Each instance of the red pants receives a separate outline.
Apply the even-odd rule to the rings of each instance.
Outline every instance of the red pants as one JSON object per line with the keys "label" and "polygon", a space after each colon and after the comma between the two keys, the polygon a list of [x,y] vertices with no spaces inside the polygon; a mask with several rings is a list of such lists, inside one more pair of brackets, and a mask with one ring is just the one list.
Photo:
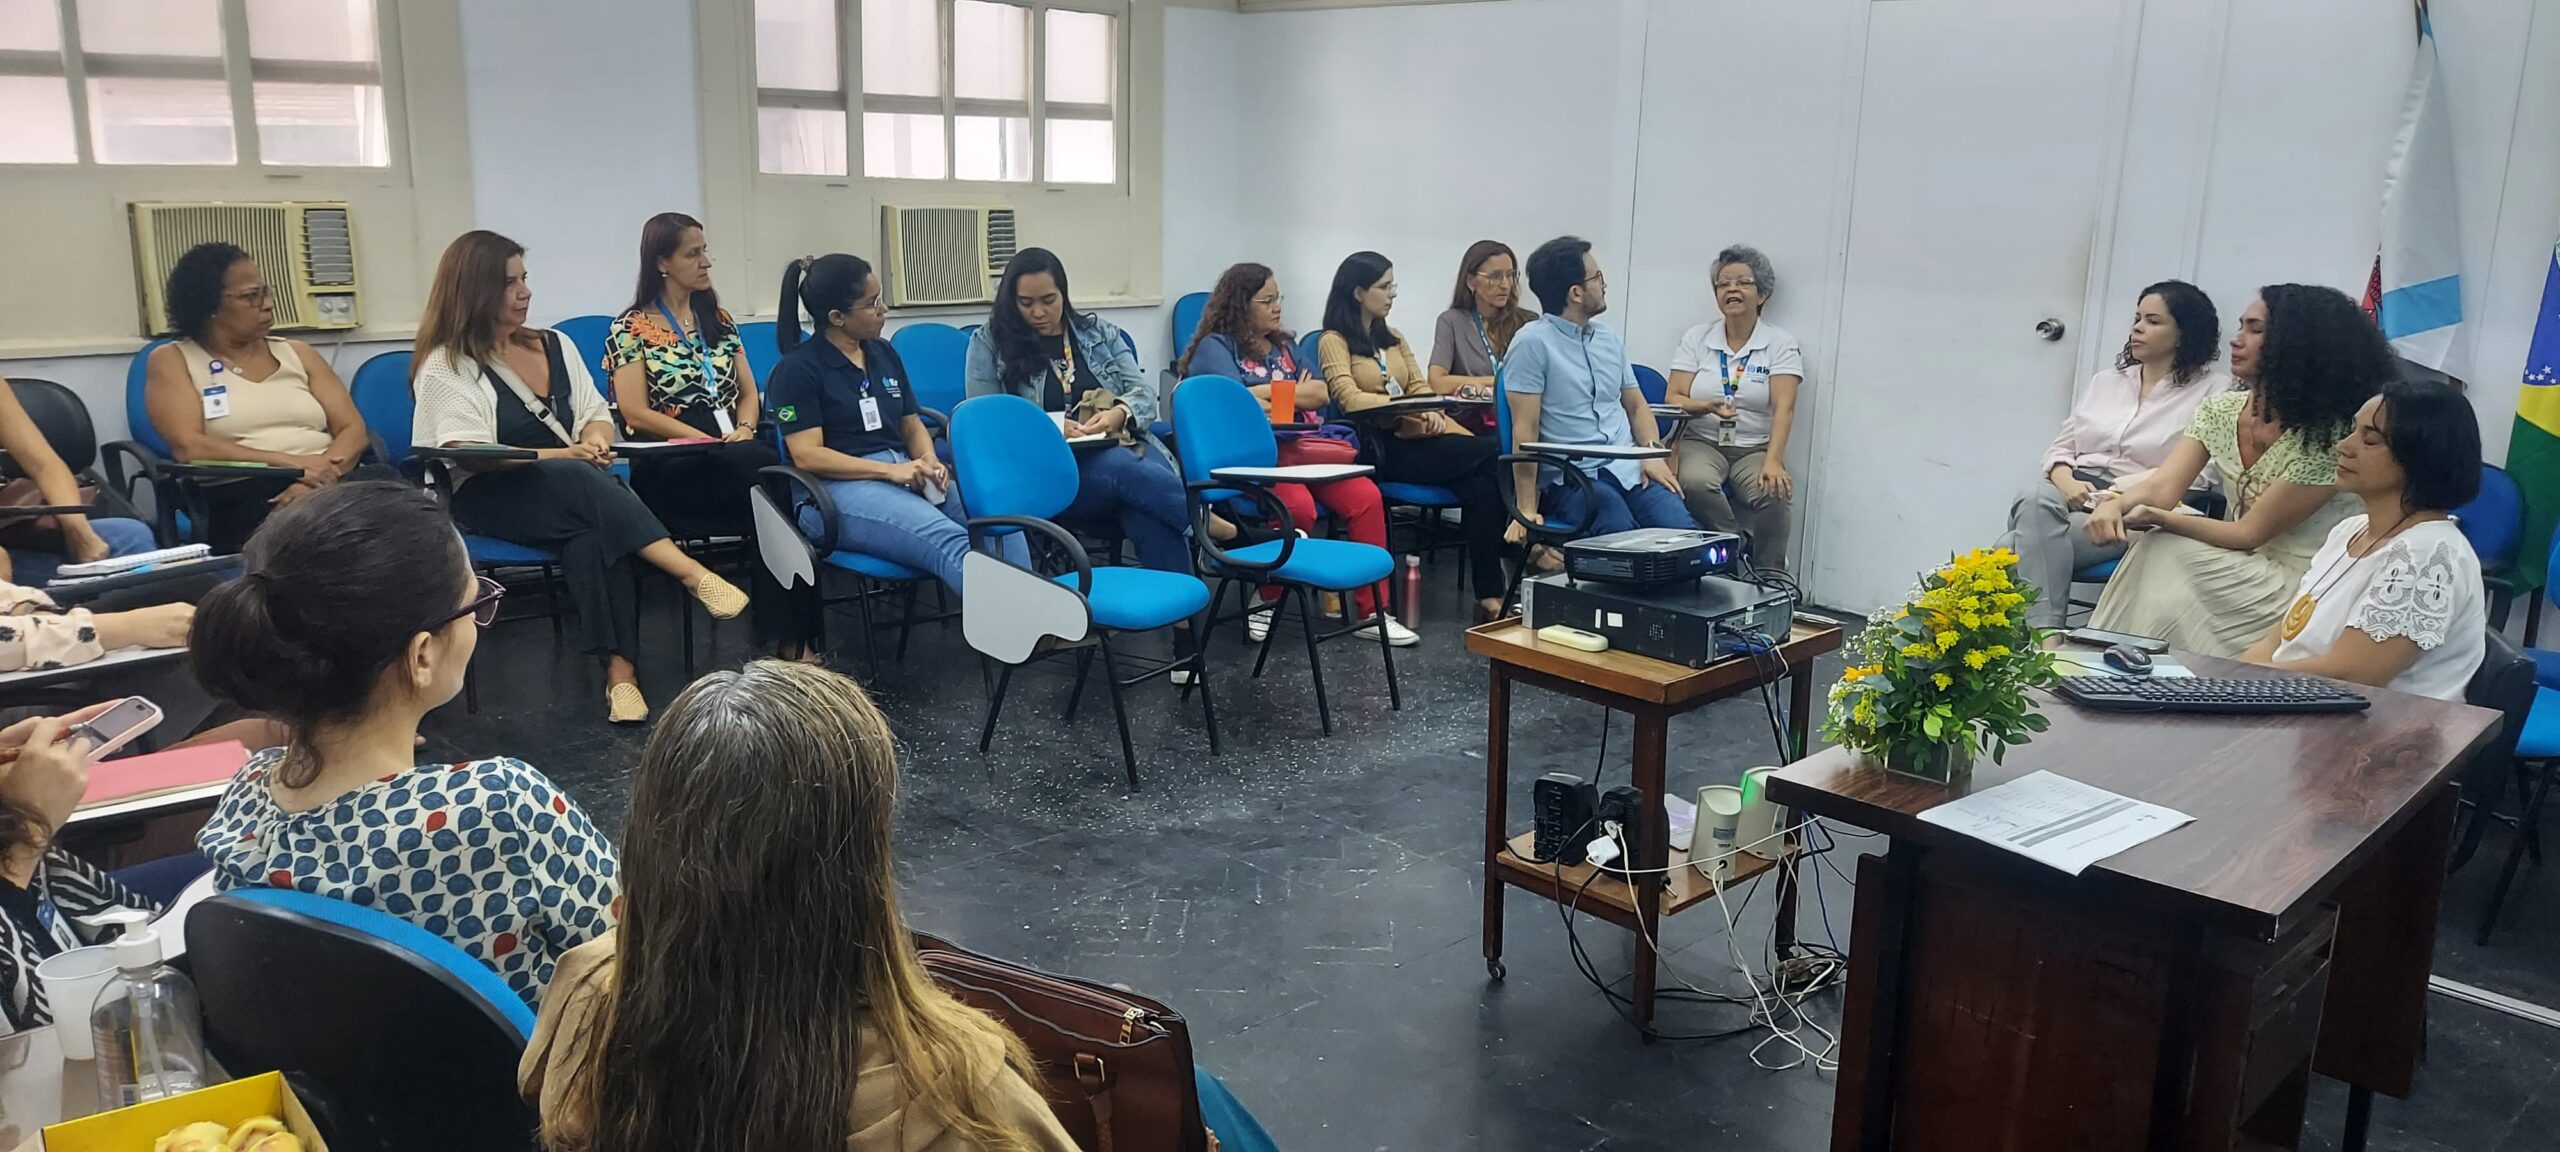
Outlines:
{"label": "red pants", "polygon": [[[1317,485],[1281,484],[1271,486],[1274,493],[1287,508],[1293,523],[1313,536],[1318,502],[1344,522],[1349,540],[1385,548],[1386,536],[1382,498],[1374,482],[1364,476]],[[1353,590],[1355,610],[1362,618],[1375,613],[1383,583]],[[1282,594],[1277,586],[1265,586],[1260,590],[1263,601],[1277,601]]]}

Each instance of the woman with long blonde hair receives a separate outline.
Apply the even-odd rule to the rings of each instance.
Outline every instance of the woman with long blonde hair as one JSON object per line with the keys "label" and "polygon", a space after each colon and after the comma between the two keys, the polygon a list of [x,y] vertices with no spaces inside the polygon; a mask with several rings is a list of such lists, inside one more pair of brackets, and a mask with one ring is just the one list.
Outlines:
{"label": "woman with long blonde hair", "polygon": [[1032,1085],[1033,1065],[1021,1042],[998,1022],[939,991],[921,967],[900,913],[890,845],[898,756],[888,721],[854,681],[805,664],[763,660],[698,680],[671,705],[653,733],[635,774],[624,842],[621,928],[562,958],[520,1071],[524,1093],[539,1106],[543,1141],[555,1152],[692,1152],[697,1149],[881,1152],[1072,1152],[1075,1147]]}

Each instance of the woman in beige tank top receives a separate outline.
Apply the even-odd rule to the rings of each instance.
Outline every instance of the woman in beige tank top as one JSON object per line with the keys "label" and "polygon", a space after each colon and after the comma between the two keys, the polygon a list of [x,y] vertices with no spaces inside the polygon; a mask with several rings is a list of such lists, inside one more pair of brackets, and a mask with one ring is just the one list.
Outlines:
{"label": "woman in beige tank top", "polygon": [[[243,249],[224,243],[206,243],[183,254],[170,273],[166,296],[169,327],[179,338],[152,353],[147,370],[145,402],[150,422],[178,462],[245,461],[303,469],[303,478],[279,494],[261,484],[205,484],[203,537],[219,553],[234,552],[273,507],[284,505],[355,473],[370,437],[350,395],[328,362],[305,343],[271,335],[275,317],[272,293],[256,262]],[[396,478],[378,466],[366,466],[378,478]]]}

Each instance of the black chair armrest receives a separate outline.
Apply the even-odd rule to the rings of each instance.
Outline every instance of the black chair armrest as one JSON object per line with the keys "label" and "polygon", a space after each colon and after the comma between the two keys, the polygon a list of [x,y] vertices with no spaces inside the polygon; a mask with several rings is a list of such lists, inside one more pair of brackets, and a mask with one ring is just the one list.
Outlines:
{"label": "black chair armrest", "polygon": [[0,521],[33,518],[47,516],[74,515],[89,516],[98,514],[99,508],[95,505],[74,505],[64,506],[42,505],[0,507]]}
{"label": "black chair armrest", "polygon": [[919,419],[937,437],[948,435],[949,418],[947,414],[934,409],[919,407],[916,412]]}
{"label": "black chair armrest", "polygon": [[1577,538],[1583,534],[1599,514],[1596,490],[1589,477],[1569,459],[1553,453],[1532,451],[1508,453],[1497,458],[1497,463],[1514,465],[1534,464],[1555,468],[1565,480],[1566,486],[1577,490],[1582,495],[1582,504],[1586,514],[1582,522],[1567,528],[1557,528],[1553,523],[1530,520],[1523,509],[1516,506],[1515,486],[1506,482],[1503,486],[1510,498],[1505,500],[1506,509],[1516,523],[1520,523],[1534,539],[1563,541]]}
{"label": "black chair armrest", "polygon": [[781,498],[776,502],[788,510],[796,525],[798,508],[804,503],[816,512],[820,521],[820,530],[816,537],[810,538],[804,529],[802,534],[821,558],[839,550],[837,511],[821,480],[806,471],[785,465],[760,467],[758,475],[771,483],[770,491]]}
{"label": "black chair armrest", "polygon": [[177,544],[176,516],[179,503],[187,497],[177,487],[177,478],[164,472],[165,461],[140,443],[128,439],[100,444],[100,464],[109,483],[130,503],[138,486],[147,486],[152,494],[154,538],[164,547]]}
{"label": "black chair armrest", "polygon": [[[1209,480],[1185,483],[1186,491],[1190,498],[1195,543],[1212,564],[1224,568],[1253,572],[1270,572],[1284,566],[1289,560],[1298,538],[1293,516],[1270,489],[1258,483],[1242,480]],[[1258,563],[1240,560],[1217,546],[1209,530],[1208,517],[1212,511],[1205,496],[1213,491],[1230,491],[1254,498],[1258,504],[1276,514],[1282,534],[1280,551],[1272,561]]]}
{"label": "black chair armrest", "polygon": [[1081,595],[1089,596],[1092,585],[1092,563],[1082,544],[1066,529],[1050,521],[1036,517],[996,515],[969,518],[965,523],[973,550],[980,547],[983,528],[1009,527],[1045,536],[1060,548],[1073,563],[1078,579],[1076,591]]}
{"label": "black chair armrest", "polygon": [[473,445],[434,447],[417,447],[412,449],[412,455],[416,457],[449,462],[528,462],[540,459],[538,450],[502,445]]}

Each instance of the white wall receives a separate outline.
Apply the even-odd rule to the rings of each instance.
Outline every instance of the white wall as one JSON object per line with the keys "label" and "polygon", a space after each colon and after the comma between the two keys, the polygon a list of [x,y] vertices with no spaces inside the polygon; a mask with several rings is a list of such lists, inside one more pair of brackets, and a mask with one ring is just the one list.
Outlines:
{"label": "white wall", "polygon": [[[1168,249],[1257,245],[1288,284],[1292,324],[1313,326],[1333,264],[1352,249],[1375,248],[1397,260],[1406,298],[1397,321],[1409,334],[1427,326],[1464,245],[1482,234],[1526,248],[1568,230],[1593,239],[1612,280],[1613,317],[1639,362],[1665,363],[1680,332],[1704,316],[1704,263],[1721,244],[1747,241],[1769,252],[1785,282],[1770,317],[1804,339],[1817,376],[1830,361],[1846,245],[1844,176],[1857,155],[1854,94],[1868,0],[1504,0],[1500,2],[1243,16],[1243,39],[1263,55],[1243,130],[1289,149],[1294,167],[1253,166],[1238,191],[1239,236],[1168,234]],[[2093,231],[2096,292],[2081,320],[2087,365],[2111,350],[2141,285],[2170,276],[2196,281],[2234,318],[2260,283],[2322,282],[2360,296],[2378,240],[2380,178],[2414,44],[2407,0],[2122,0],[2141,23],[2113,212]],[[2491,461],[2502,458],[2541,283],[2560,212],[2560,8],[2535,16],[2536,0],[2480,0],[2436,7],[2461,185],[2467,324],[2452,368],[2468,379]],[[1926,270],[1950,292],[1964,292],[1964,268]],[[1798,469],[1810,466],[1811,436],[1798,437]]]}
{"label": "white wall", "polygon": [[[1462,253],[1475,239],[1500,238],[1520,252],[1555,234],[1574,233],[1595,241],[1614,277],[1622,270],[1628,187],[1619,172],[1625,150],[1619,138],[1620,0],[1518,0],[1504,3],[1318,11],[1241,17],[1243,41],[1232,60],[1253,60],[1253,87],[1232,130],[1244,143],[1241,185],[1227,218],[1248,223],[1189,238],[1169,234],[1168,251],[1189,245],[1219,253],[1216,264],[1252,259],[1272,265],[1282,281],[1290,325],[1304,332],[1317,326],[1334,269],[1352,251],[1374,249],[1396,262],[1401,298],[1391,323],[1422,344],[1447,300]],[[1563,96],[1531,96],[1524,86],[1532,75]]]}

